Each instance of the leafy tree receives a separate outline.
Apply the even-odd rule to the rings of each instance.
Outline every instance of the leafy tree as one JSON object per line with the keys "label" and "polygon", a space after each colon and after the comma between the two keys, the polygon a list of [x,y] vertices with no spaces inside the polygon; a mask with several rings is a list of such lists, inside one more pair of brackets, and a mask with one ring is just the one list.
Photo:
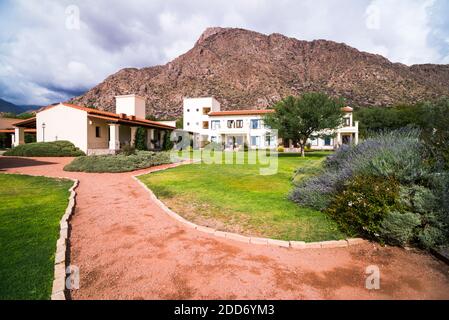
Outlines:
{"label": "leafy tree", "polygon": [[305,156],[304,150],[308,139],[312,133],[316,133],[321,136],[320,132],[326,129],[334,129],[341,125],[343,116],[342,108],[344,105],[341,100],[332,98],[323,93],[306,93],[299,97],[290,96],[280,101],[273,106],[275,112],[267,114],[264,119],[265,123],[272,128],[278,130],[278,134],[285,139],[291,139],[299,144],[301,152],[301,157]]}

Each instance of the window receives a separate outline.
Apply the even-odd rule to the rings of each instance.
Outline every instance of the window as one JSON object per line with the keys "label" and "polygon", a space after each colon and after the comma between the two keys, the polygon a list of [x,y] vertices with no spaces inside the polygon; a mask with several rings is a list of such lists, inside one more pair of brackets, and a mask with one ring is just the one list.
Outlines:
{"label": "window", "polygon": [[332,144],[332,138],[328,136],[324,138],[324,145],[327,146],[331,146]]}
{"label": "window", "polygon": [[258,136],[251,136],[250,138],[251,146],[259,146],[260,137]]}
{"label": "window", "polygon": [[187,112],[190,112],[190,109],[187,109]]}
{"label": "window", "polygon": [[191,123],[187,122],[187,126],[190,126],[190,124]]}
{"label": "window", "polygon": [[344,126],[348,127],[351,126],[350,119],[351,121],[350,117],[346,117],[348,118],[344,118]]}
{"label": "window", "polygon": [[227,123],[227,127],[230,128],[234,128],[234,120],[228,120]]}
{"label": "window", "polygon": [[251,129],[260,129],[261,127],[261,121],[258,119],[251,119]]}
{"label": "window", "polygon": [[309,139],[312,146],[318,146],[318,138],[316,137],[310,137],[310,139]]}
{"label": "window", "polygon": [[203,123],[202,128],[205,129],[209,129],[209,122],[207,121],[203,121]]}
{"label": "window", "polygon": [[197,107],[196,112],[199,112],[199,109]]}
{"label": "window", "polygon": [[236,120],[236,128],[243,128],[243,120]]}
{"label": "window", "polygon": [[214,130],[220,129],[220,121],[218,120],[212,120],[211,123],[211,129]]}
{"label": "window", "polygon": [[203,115],[207,115],[211,110],[211,108],[203,108]]}
{"label": "window", "polygon": [[211,142],[217,142],[217,137],[215,136],[211,136]]}
{"label": "window", "polygon": [[95,127],[95,132],[96,138],[100,138],[100,127],[98,126]]}

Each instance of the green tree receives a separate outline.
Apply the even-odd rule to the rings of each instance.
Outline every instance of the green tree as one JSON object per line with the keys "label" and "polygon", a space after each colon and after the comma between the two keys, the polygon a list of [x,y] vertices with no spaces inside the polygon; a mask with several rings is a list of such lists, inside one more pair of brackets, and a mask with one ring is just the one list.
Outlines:
{"label": "green tree", "polygon": [[138,127],[135,138],[135,148],[138,150],[147,150],[146,139],[146,129],[142,127]]}
{"label": "green tree", "polygon": [[291,139],[299,144],[301,152],[301,157],[305,156],[304,149],[309,138],[312,133],[316,133],[319,135],[322,130],[329,129],[334,129],[341,125],[343,114],[342,108],[344,105],[342,100],[332,98],[323,93],[306,93],[299,97],[290,96],[280,101],[273,106],[275,112],[267,114],[264,119],[265,123],[273,129],[277,129],[280,136],[286,139]]}

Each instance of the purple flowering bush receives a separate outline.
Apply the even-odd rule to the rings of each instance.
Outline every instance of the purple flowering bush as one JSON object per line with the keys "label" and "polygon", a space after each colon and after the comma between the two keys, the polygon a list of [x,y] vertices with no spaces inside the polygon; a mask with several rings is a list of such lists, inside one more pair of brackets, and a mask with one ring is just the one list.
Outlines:
{"label": "purple flowering bush", "polygon": [[403,129],[375,135],[356,146],[344,146],[326,159],[323,170],[317,175],[298,183],[290,195],[290,199],[303,206],[311,207],[326,212],[339,223],[342,230],[351,235],[360,235],[385,243],[400,245],[416,244],[425,248],[449,242],[449,211],[448,207],[449,173],[437,169],[429,159],[429,147],[420,139],[420,131],[415,129]]}

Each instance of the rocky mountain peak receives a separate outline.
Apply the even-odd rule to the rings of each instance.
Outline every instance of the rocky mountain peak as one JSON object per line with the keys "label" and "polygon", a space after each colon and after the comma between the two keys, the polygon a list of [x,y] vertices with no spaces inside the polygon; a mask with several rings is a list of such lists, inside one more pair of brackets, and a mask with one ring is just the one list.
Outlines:
{"label": "rocky mountain peak", "polygon": [[221,102],[223,110],[236,109],[265,108],[287,95],[298,95],[307,91],[322,91],[331,95],[345,98],[347,103],[352,106],[382,106],[400,103],[413,103],[418,101],[434,99],[443,95],[449,96],[449,65],[419,65],[409,67],[405,65],[391,62],[382,56],[360,51],[345,44],[326,40],[303,41],[277,34],[266,35],[244,29],[213,27],[205,30],[192,49],[165,65],[139,69],[129,68],[118,71],[84,94],[71,100],[72,103],[94,106],[102,110],[114,111],[114,95],[136,93],[146,98],[147,113],[161,119],[181,117],[182,113],[182,97],[214,96]]}

